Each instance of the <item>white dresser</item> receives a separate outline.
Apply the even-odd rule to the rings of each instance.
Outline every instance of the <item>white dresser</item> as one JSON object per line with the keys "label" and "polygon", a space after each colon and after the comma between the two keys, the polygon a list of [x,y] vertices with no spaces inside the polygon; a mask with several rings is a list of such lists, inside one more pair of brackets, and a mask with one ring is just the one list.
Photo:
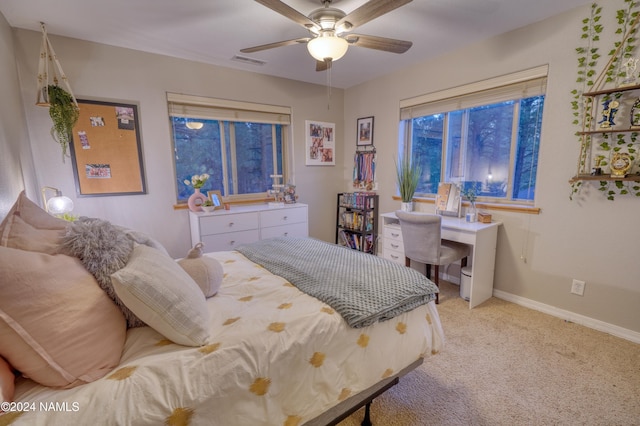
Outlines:
{"label": "white dresser", "polygon": [[205,252],[233,250],[238,245],[274,237],[308,237],[308,205],[295,203],[297,204],[286,204],[281,207],[270,207],[266,204],[244,205],[232,206],[230,210],[217,210],[211,213],[197,212],[189,212],[192,246],[203,241]]}

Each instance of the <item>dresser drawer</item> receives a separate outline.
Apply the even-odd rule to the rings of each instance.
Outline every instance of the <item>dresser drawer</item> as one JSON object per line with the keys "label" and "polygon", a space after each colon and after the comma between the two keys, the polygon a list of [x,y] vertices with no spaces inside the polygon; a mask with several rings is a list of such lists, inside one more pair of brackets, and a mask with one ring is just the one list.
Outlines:
{"label": "dresser drawer", "polygon": [[404,257],[404,246],[402,241],[397,241],[399,240],[385,238],[383,241],[383,247],[385,251],[387,250],[400,252]]}
{"label": "dresser drawer", "polygon": [[290,237],[297,238],[308,237],[308,225],[306,221],[301,223],[293,223],[289,225],[281,226],[262,227],[261,232],[261,239],[273,238],[278,237]]}
{"label": "dresser drawer", "polygon": [[289,224],[307,222],[307,207],[300,207],[298,208],[289,208],[270,210],[261,212],[261,228],[279,226]]}
{"label": "dresser drawer", "polygon": [[396,251],[392,250],[390,250],[385,247],[383,251],[383,258],[387,259],[400,264],[405,265],[405,257],[403,252]]}
{"label": "dresser drawer", "polygon": [[401,229],[399,224],[394,224],[392,225],[385,225],[383,230],[383,234],[385,241],[390,240],[394,240],[400,242],[401,244],[403,240],[402,237]]}
{"label": "dresser drawer", "polygon": [[221,215],[219,216],[213,215],[200,218],[200,232],[202,236],[214,234],[226,233],[240,231],[250,230],[255,229],[256,231],[259,227],[258,212],[252,212],[250,213],[245,213],[229,215]]}
{"label": "dresser drawer", "polygon": [[204,244],[204,252],[223,251],[227,251],[234,250],[238,245],[254,242],[259,240],[259,230],[257,229],[244,231],[224,233],[219,234],[207,235],[202,235],[202,241]]}

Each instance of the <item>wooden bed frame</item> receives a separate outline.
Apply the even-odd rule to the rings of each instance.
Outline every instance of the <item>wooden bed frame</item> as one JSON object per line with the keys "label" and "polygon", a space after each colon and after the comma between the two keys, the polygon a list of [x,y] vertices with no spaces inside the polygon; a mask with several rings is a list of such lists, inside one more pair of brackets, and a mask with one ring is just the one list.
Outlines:
{"label": "wooden bed frame", "polygon": [[333,426],[345,419],[365,405],[365,416],[361,424],[363,426],[371,426],[370,413],[370,406],[374,399],[398,383],[400,378],[420,366],[423,362],[423,358],[419,358],[396,374],[385,379],[340,403],[317,417],[303,424],[303,426]]}

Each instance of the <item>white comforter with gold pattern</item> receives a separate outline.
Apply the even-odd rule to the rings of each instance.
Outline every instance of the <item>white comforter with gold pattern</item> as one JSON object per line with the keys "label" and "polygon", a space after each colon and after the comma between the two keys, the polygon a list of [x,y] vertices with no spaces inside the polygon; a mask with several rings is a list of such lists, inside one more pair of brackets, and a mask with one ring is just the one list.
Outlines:
{"label": "white comforter with gold pattern", "polygon": [[15,425],[233,425],[301,425],[349,397],[396,373],[420,357],[439,352],[443,343],[442,327],[433,301],[390,320],[360,329],[350,328],[340,316],[327,305],[303,293],[280,277],[273,275],[235,251],[208,253],[224,265],[225,277],[219,293],[207,301],[211,314],[211,338],[208,346],[193,348],[173,344],[148,326],[129,330],[120,366],[99,381],[67,390],[52,390],[25,379],[17,380],[16,401],[28,403],[29,411],[6,420]]}

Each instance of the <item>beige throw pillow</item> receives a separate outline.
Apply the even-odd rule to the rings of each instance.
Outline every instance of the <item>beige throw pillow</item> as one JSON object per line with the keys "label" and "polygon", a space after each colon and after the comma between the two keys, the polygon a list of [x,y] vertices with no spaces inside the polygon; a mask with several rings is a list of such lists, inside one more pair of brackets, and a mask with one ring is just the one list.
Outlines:
{"label": "beige throw pillow", "polygon": [[188,346],[203,346],[209,337],[209,316],[204,295],[196,283],[173,259],[156,249],[143,245],[136,245],[126,266],[111,275],[114,290],[122,302],[140,319],[168,339],[176,343]]}
{"label": "beige throw pillow", "polygon": [[94,278],[77,259],[64,255],[51,255],[0,246],[0,355],[24,375],[45,386],[68,388],[94,381],[103,376],[118,365],[126,336],[125,320],[121,312],[98,285]]}
{"label": "beige throw pillow", "polygon": [[55,254],[58,249],[58,245],[68,222],[50,215],[26,197],[23,190],[9,212],[0,225],[0,246],[10,247],[24,250]]}

